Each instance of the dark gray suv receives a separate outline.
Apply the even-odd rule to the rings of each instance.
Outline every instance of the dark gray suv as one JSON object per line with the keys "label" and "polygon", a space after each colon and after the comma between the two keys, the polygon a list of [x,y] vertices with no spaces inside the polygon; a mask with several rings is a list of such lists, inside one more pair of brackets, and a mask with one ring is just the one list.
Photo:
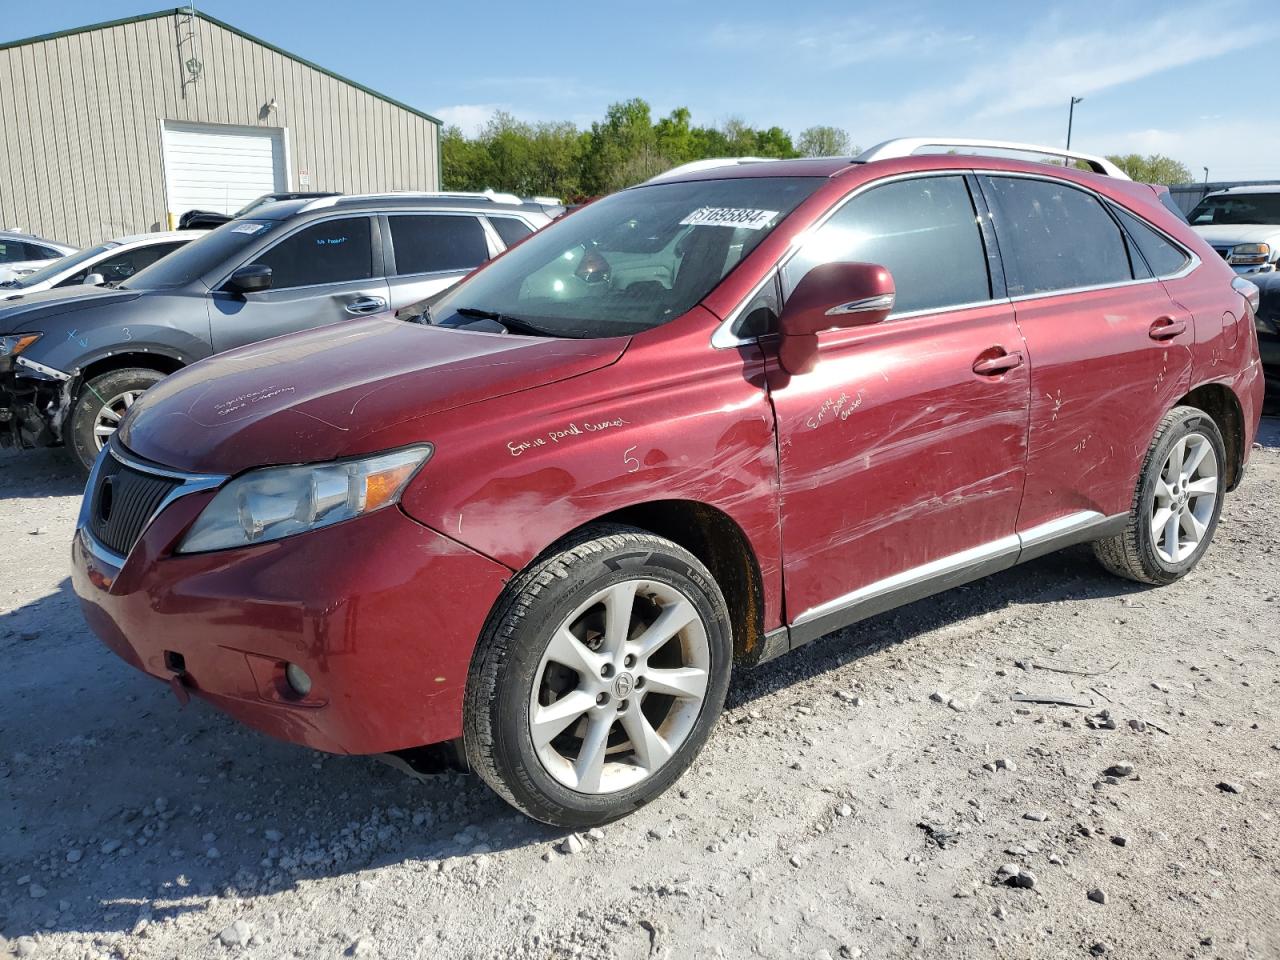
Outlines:
{"label": "dark gray suv", "polygon": [[551,201],[489,193],[340,196],[284,201],[255,208],[250,215],[227,223],[112,289],[74,287],[52,290],[0,307],[0,444],[26,447],[66,444],[87,469],[133,400],[166,375],[214,353],[272,337],[371,314],[394,311],[437,294],[479,265],[563,214],[564,208]]}

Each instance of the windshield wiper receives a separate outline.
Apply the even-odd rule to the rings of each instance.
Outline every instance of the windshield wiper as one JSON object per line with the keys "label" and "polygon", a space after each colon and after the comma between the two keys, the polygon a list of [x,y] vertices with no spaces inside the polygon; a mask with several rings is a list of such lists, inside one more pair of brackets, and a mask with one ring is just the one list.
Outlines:
{"label": "windshield wiper", "polygon": [[540,336],[556,336],[549,331],[523,319],[495,311],[469,307],[457,308],[454,312],[460,315],[480,319],[486,319],[498,322],[510,332],[522,332],[529,335]]}

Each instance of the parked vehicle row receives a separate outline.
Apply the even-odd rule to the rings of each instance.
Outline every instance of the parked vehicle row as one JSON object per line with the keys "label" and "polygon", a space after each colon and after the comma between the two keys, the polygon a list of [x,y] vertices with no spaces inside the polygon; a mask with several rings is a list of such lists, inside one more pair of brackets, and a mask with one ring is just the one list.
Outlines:
{"label": "parked vehicle row", "polygon": [[[1103,159],[1011,144],[976,144],[1081,160],[1095,172],[991,156],[915,153],[920,148],[973,146],[948,139],[891,141],[856,158],[704,164],[601,199],[552,224],[399,320],[383,314],[227,351],[168,376],[135,402],[94,463],[74,540],[72,582],[91,628],[133,666],[270,734],[334,753],[386,753],[451,741],[498,794],[533,818],[574,828],[618,818],[658,796],[687,769],[715,727],[733,668],[765,661],[857,620],[1074,543],[1089,542],[1107,570],[1147,584],[1168,584],[1192,571],[1211,542],[1225,495],[1241,480],[1257,427],[1263,387],[1255,325],[1260,293],[1159,200]],[[201,355],[253,340],[270,317],[239,323],[270,294],[338,315],[369,297],[395,298],[404,251],[422,252],[415,219],[383,201],[333,199],[265,208],[150,268],[171,281],[149,295],[124,288],[96,295],[121,299],[191,297],[209,305],[212,334]],[[331,284],[262,291],[266,278],[306,276],[288,240],[304,233]],[[406,297],[433,292],[406,278]]]}
{"label": "parked vehicle row", "polygon": [[0,304],[0,428],[0,438],[21,447],[65,443],[87,470],[125,412],[143,392],[169,374],[209,355],[261,340],[362,315],[395,310],[438,293],[479,265],[553,220],[562,207],[500,195],[392,194],[377,196],[330,196],[279,201],[254,207],[250,216],[227,223],[109,289],[67,285]]}

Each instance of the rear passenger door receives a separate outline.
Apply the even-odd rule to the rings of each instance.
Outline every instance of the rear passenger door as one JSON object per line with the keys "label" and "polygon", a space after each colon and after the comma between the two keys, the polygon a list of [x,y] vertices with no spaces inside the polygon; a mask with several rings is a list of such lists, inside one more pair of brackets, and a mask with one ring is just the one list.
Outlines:
{"label": "rear passenger door", "polygon": [[1022,487],[1026,445],[1029,369],[998,270],[991,276],[991,242],[974,206],[972,178],[957,174],[912,177],[866,188],[819,226],[781,272],[786,295],[813,266],[837,260],[878,263],[891,271],[897,288],[896,312],[880,324],[820,333],[817,365],[810,374],[774,377],[771,390],[778,430],[786,608],[795,643],[902,600],[904,592],[926,582],[934,589],[1013,563],[1018,549],[1014,529]]}
{"label": "rear passenger door", "polygon": [[389,214],[385,217],[391,249],[388,263],[393,265],[389,272],[390,308],[395,310],[430,297],[452,285],[476,267],[488,260],[499,246],[491,240],[479,214],[442,213]]}
{"label": "rear passenger door", "polygon": [[1159,420],[1189,386],[1193,332],[1190,315],[1170,299],[1108,203],[1094,193],[1054,179],[992,175],[979,178],[993,217],[1017,322],[1027,345],[1031,369],[1031,411],[1026,486],[1017,524],[1020,533],[1051,521],[1064,528],[1128,511],[1140,466]]}
{"label": "rear passenger door", "polygon": [[262,264],[272,268],[272,287],[266,291],[242,295],[216,290],[210,300],[211,333],[215,352],[289,333],[383,311],[387,308],[387,282],[381,275],[380,235],[369,215],[330,218],[299,227],[243,264]]}

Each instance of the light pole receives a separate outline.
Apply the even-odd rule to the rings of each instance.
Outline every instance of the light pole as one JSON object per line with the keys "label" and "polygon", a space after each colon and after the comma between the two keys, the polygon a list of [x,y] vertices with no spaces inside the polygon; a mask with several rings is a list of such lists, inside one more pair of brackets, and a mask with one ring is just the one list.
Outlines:
{"label": "light pole", "polygon": [[1073,96],[1070,98],[1068,128],[1066,142],[1066,149],[1069,150],[1071,145],[1071,141],[1074,109],[1075,105],[1082,102],[1083,98]]}

